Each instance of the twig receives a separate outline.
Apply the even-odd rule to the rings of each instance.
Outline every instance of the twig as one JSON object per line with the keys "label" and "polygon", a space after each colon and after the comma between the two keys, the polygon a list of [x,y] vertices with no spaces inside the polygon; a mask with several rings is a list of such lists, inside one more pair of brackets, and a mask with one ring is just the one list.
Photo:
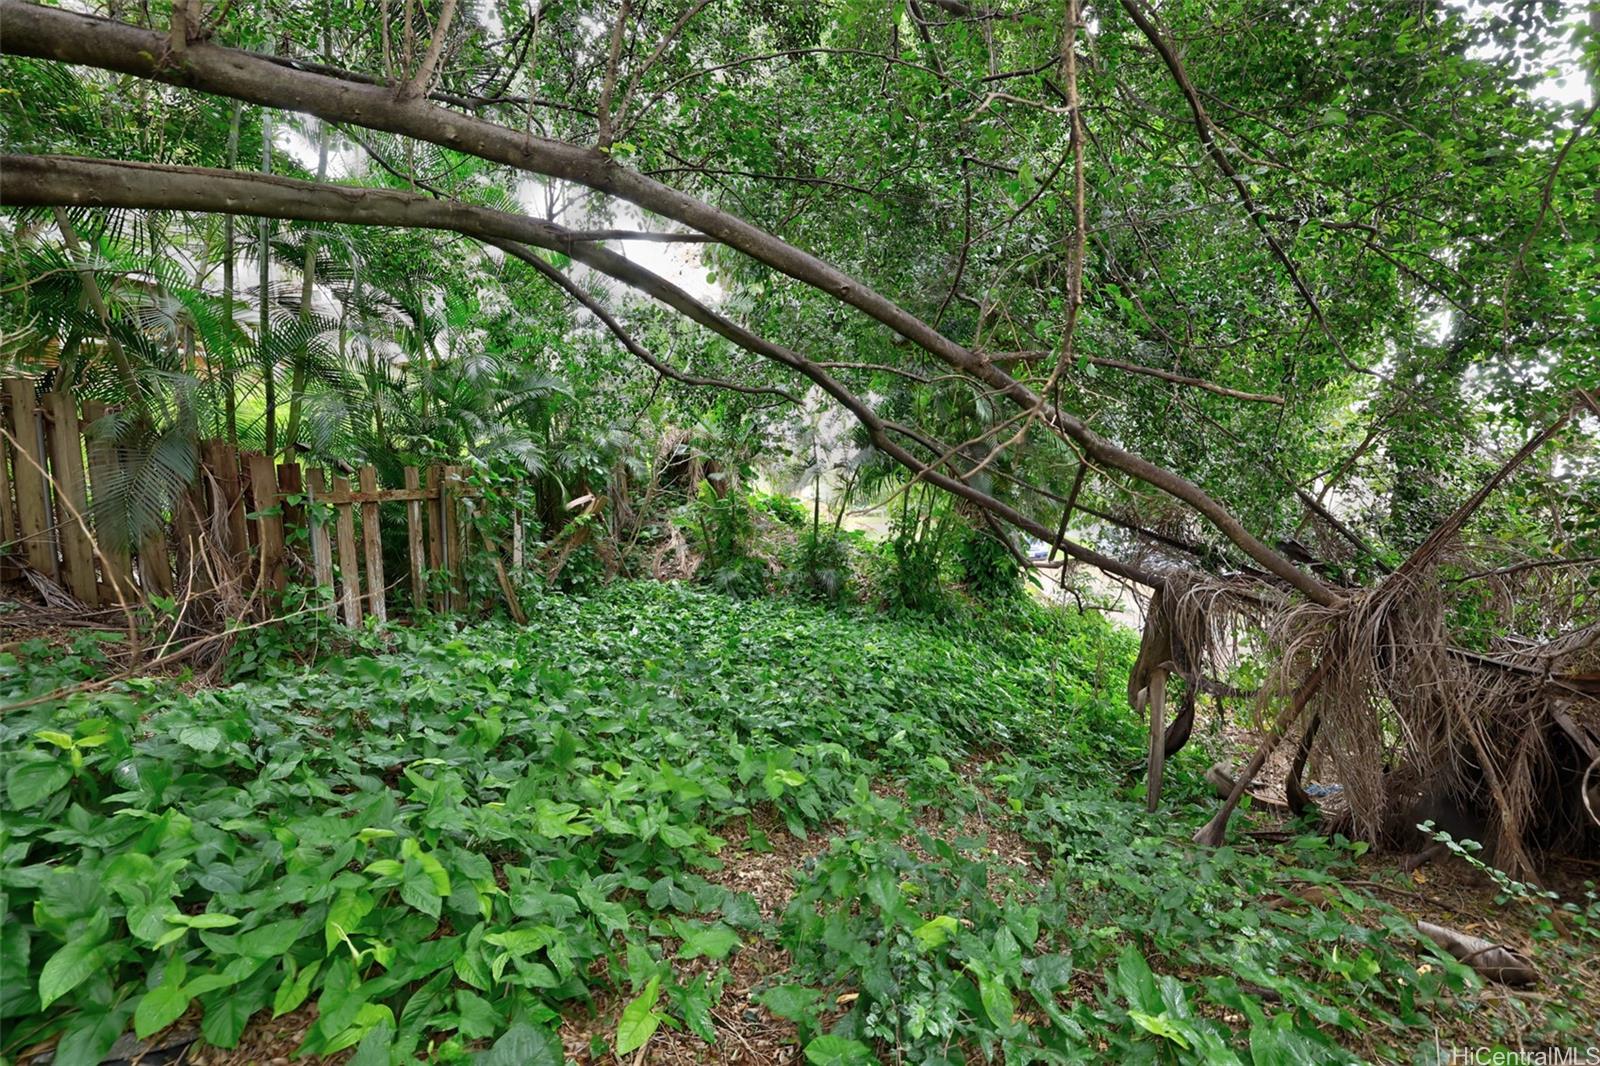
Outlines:
{"label": "twig", "polygon": [[[443,49],[446,37],[457,6],[457,0],[444,0],[441,12],[427,49],[415,72],[399,93],[400,99],[419,99],[427,94],[437,64]],[[408,3],[407,14],[410,10]]]}
{"label": "twig", "polygon": [[617,70],[631,6],[631,0],[622,0],[612,31],[604,80],[597,112],[598,132],[597,147],[603,151],[609,150],[613,140],[611,113],[612,100],[616,84]]}
{"label": "twig", "polygon": [[127,679],[142,671],[148,672],[183,660],[208,644],[235,636],[239,633],[275,624],[307,613],[320,612],[322,607],[317,605],[283,615],[199,637],[167,655],[142,664],[136,664],[108,677],[65,686],[44,694],[0,707],[0,715],[68,696],[96,690]]}

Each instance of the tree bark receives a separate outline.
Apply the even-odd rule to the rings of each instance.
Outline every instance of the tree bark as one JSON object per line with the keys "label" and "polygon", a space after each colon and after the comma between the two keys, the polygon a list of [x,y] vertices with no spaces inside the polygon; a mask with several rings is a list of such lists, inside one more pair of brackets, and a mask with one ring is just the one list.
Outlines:
{"label": "tree bark", "polygon": [[610,40],[607,65],[597,111],[598,127],[598,147],[602,150],[609,150],[613,140],[613,133],[611,121],[611,110],[623,40],[626,34],[626,27],[631,7],[630,0],[621,0],[618,16],[614,24]]}
{"label": "tree bark", "polygon": [[[265,419],[264,435],[265,451],[269,457],[276,455],[276,366],[270,350],[271,332],[270,266],[271,262],[269,219],[261,215],[258,236],[258,298],[259,318],[257,335],[258,345],[258,358],[263,376]],[[264,111],[262,127],[262,153],[261,174],[270,176],[272,163],[271,114]]]}
{"label": "tree bark", "polygon": [[[227,215],[224,220],[223,276],[224,335],[227,342],[227,352],[207,353],[208,360],[214,356],[221,361],[222,388],[224,395],[225,431],[228,442],[236,448],[238,444],[234,365],[234,334],[235,252],[234,215]],[[238,144],[243,105],[235,101],[232,111],[227,146],[227,161],[230,169],[237,165]]]}

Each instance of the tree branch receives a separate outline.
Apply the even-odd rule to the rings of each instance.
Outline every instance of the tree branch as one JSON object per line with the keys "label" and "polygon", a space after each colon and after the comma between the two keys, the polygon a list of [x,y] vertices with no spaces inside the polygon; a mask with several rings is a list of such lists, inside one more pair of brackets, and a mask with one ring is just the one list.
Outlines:
{"label": "tree branch", "polygon": [[[1173,383],[1201,389],[1215,394],[1245,401],[1281,405],[1286,403],[1281,396],[1255,393],[1235,389],[1202,379],[1157,368],[1101,357],[1092,357],[1088,360],[1091,365],[1138,375],[1150,376]],[[1042,362],[1051,358],[1051,353],[1037,350],[1011,352],[987,353],[986,358],[993,362]]]}
{"label": "tree branch", "polygon": [[399,95],[403,99],[418,99],[425,96],[431,84],[457,5],[457,0],[444,0],[440,16],[423,57],[409,81],[401,87]]}
{"label": "tree branch", "polygon": [[[404,191],[327,185],[256,173],[55,156],[0,156],[6,180],[0,187],[0,206],[80,206],[247,214],[285,219],[448,230],[493,243],[504,240],[557,251],[648,295],[749,352],[801,373],[849,411],[867,432],[875,447],[931,484],[987,510],[1000,519],[1042,540],[1054,531],[1010,505],[926,464],[891,436],[889,425],[866,403],[807,357],[753,333],[691,297],[686,291],[632,261],[592,243],[572,241],[564,228],[547,222]],[[1161,580],[1139,568],[1070,541],[1062,541],[1064,553],[1126,579],[1153,586]]]}
{"label": "tree branch", "polygon": [[[607,154],[570,143],[538,137],[440,109],[421,100],[401,101],[391,92],[309,72],[293,71],[209,42],[191,45],[179,66],[163,60],[162,34],[128,25],[13,0],[0,0],[0,20],[6,25],[0,48],[8,54],[79,63],[261,104],[423,139],[435,144],[614,195],[711,236],[785,274],[851,306],[893,330],[957,370],[968,373],[1022,410],[1040,410],[1040,422],[1100,463],[1142,480],[1191,506],[1254,560],[1318,604],[1331,605],[1338,601],[1336,592],[1257,538],[1228,509],[1187,478],[1163,468],[1097,434],[1076,414],[1042,403],[1034,391],[847,273],[727,212],[616,164]],[[564,251],[587,246],[567,242]]]}
{"label": "tree branch", "polygon": [[611,35],[606,70],[597,112],[598,130],[598,148],[603,151],[609,150],[613,140],[611,116],[612,100],[616,85],[617,72],[622,46],[626,33],[626,26],[631,7],[631,0],[621,0],[617,17]]}

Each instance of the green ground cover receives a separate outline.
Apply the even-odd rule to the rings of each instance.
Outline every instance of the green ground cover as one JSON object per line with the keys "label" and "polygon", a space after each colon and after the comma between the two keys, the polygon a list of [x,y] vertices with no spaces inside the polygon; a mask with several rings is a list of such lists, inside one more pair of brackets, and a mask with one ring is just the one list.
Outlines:
{"label": "green ground cover", "polygon": [[[1166,809],[1146,816],[1130,769],[1142,742],[1121,694],[1135,641],[1099,620],[1014,601],[998,613],[935,624],[645,583],[618,583],[590,597],[548,596],[533,601],[529,626],[435,624],[370,634],[307,665],[284,655],[296,631],[269,634],[237,654],[230,684],[195,691],[181,679],[141,680],[22,708],[0,718],[5,769],[0,1007],[6,1059],[53,1040],[58,1064],[94,1063],[124,1030],[148,1034],[195,1015],[205,1043],[227,1049],[262,1018],[304,1013],[304,1054],[351,1053],[360,1065],[408,1060],[561,1063],[560,1022],[590,1017],[596,1056],[671,1038],[727,1044],[717,1011],[739,953],[763,948],[786,963],[736,1005],[784,1021],[807,1062],[1333,1062],[1365,1057],[1411,1061],[1433,1046],[1440,1018],[1503,1041],[1523,1015],[1482,1009],[1474,977],[1416,940],[1406,916],[1342,882],[1358,850],[1311,838],[1289,847],[1194,849],[1200,755],[1178,760]],[[98,638],[70,647],[27,642],[0,656],[0,702],[11,704],[105,669]],[[779,846],[787,833],[808,842],[777,912],[725,884],[728,866]],[[1538,1033],[1573,1044],[1593,1022],[1578,994],[1555,991],[1537,1017]],[[1593,925],[1568,914],[1560,950],[1593,951]],[[1320,884],[1323,906],[1263,904]]]}

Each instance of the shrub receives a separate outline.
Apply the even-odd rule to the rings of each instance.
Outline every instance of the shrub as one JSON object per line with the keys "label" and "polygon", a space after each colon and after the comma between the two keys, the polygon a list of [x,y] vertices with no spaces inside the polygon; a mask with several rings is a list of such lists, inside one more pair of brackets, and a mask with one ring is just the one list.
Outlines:
{"label": "shrub", "polygon": [[993,602],[1015,597],[1022,589],[1022,573],[1012,552],[990,529],[968,528],[958,540],[954,552],[956,568],[967,591],[977,599]]}
{"label": "shrub", "polygon": [[852,576],[848,539],[830,531],[820,531],[815,534],[809,532],[798,541],[790,556],[788,572],[785,576],[786,585],[797,595],[823,602],[838,603],[848,598]]}
{"label": "shrub", "polygon": [[753,490],[750,494],[750,503],[755,509],[764,513],[780,524],[795,529],[803,528],[811,522],[811,516],[806,506],[790,496]]}

